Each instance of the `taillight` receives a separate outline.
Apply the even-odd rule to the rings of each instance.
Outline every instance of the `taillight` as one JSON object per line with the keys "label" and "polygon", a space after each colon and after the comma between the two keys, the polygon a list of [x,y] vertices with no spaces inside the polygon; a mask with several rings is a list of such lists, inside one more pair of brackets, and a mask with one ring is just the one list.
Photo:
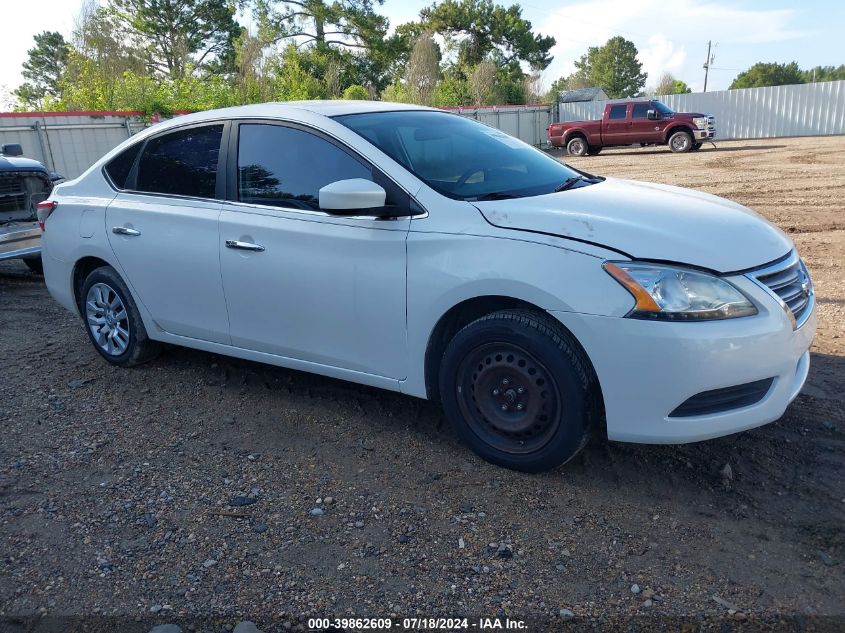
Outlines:
{"label": "taillight", "polygon": [[58,202],[49,200],[38,203],[36,207],[38,223],[42,231],[45,231],[45,223],[47,219],[58,205]]}

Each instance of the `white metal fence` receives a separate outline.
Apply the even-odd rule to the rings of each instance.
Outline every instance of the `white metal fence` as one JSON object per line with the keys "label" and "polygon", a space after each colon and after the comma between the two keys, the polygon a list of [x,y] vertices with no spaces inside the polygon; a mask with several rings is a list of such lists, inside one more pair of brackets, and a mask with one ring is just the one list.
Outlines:
{"label": "white metal fence", "polygon": [[554,106],[540,105],[526,105],[524,106],[501,106],[448,108],[453,112],[462,116],[475,119],[486,124],[499,129],[532,145],[540,145],[548,142],[547,128],[554,120]]}
{"label": "white metal fence", "polygon": [[131,113],[4,113],[0,117],[0,145],[10,143],[20,143],[26,157],[38,160],[50,170],[69,178],[76,177],[107,152],[133,134],[143,128],[144,124],[140,117]]}
{"label": "white metal fence", "polygon": [[[845,134],[845,80],[760,88],[741,89],[667,96],[656,97],[677,112],[700,112],[716,116],[717,139],[742,139]],[[559,103],[560,121],[568,121],[600,118],[608,100],[577,103]]]}
{"label": "white metal fence", "polygon": [[[845,81],[662,96],[661,100],[677,111],[701,112],[716,115],[717,139],[769,138],[773,137],[845,134]],[[76,177],[107,152],[145,125],[137,113],[0,113],[0,144],[21,143],[25,156],[41,161],[49,169],[69,178]],[[472,108],[450,108],[452,112],[493,126],[532,145],[541,145],[547,142],[547,128],[552,122],[600,118],[607,101],[563,103],[552,106],[496,106]]]}

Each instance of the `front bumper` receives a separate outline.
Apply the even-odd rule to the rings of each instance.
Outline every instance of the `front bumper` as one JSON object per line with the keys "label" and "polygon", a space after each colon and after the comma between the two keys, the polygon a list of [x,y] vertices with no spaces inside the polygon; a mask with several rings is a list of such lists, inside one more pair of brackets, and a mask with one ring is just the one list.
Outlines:
{"label": "front bumper", "polygon": [[0,260],[13,259],[37,255],[41,253],[41,231],[37,223],[12,224],[0,226]]}
{"label": "front bumper", "polygon": [[[796,330],[780,306],[763,290],[745,277],[730,279],[755,301],[760,311],[756,316],[721,321],[690,323],[661,322],[561,312],[551,312],[583,345],[596,370],[604,398],[608,436],[610,440],[662,444],[684,443],[704,440],[753,428],[781,418],[788,405],[800,392],[809,371],[809,350],[816,328],[815,312]],[[755,404],[713,414],[671,418],[670,413],[689,398],[701,392],[739,385],[773,377],[773,384],[764,397]]]}
{"label": "front bumper", "polygon": [[716,133],[715,129],[696,129],[692,132],[696,141],[704,141],[709,140],[715,138]]}

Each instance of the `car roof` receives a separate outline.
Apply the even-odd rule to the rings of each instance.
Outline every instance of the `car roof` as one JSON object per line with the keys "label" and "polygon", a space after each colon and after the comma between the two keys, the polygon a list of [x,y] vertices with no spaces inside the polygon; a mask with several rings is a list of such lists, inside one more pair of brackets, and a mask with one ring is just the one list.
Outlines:
{"label": "car roof", "polygon": [[310,118],[314,115],[329,117],[350,114],[359,114],[372,112],[426,110],[442,112],[442,110],[411,104],[376,101],[352,100],[310,100],[302,101],[272,102],[239,106],[203,111],[175,117],[162,122],[152,127],[160,130],[164,128],[186,123],[235,118],[269,118],[296,119]]}

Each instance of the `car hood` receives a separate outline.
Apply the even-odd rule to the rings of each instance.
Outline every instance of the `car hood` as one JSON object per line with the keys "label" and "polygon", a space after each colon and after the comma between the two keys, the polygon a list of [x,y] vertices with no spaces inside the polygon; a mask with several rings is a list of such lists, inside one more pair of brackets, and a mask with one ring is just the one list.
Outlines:
{"label": "car hood", "polygon": [[45,167],[37,161],[30,159],[19,157],[13,157],[0,155],[0,172],[17,171],[17,172],[26,171],[35,171],[47,173]]}
{"label": "car hood", "polygon": [[609,178],[599,183],[541,196],[474,203],[489,223],[502,228],[544,233],[605,246],[636,258],[688,264],[720,272],[731,272],[752,268],[782,257],[793,248],[791,240],[781,231],[754,212],[734,202],[705,193],[671,186]]}

